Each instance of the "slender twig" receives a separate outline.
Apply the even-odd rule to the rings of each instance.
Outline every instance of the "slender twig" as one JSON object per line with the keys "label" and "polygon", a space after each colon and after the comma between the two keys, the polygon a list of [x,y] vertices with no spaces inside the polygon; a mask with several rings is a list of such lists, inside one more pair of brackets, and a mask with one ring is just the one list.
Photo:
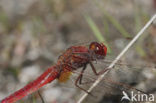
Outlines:
{"label": "slender twig", "polygon": [[[143,33],[152,23],[154,20],[155,18],[156,20],[156,13],[147,23],[138,33],[130,42],[121,52],[116,58],[117,59],[113,59],[115,60],[108,66],[109,70],[100,76],[98,78],[88,90],[88,92],[91,92],[94,88],[95,87],[99,84],[104,77],[111,69],[119,60],[125,53],[135,42]],[[86,92],[78,101],[77,103],[81,103],[88,95]]]}

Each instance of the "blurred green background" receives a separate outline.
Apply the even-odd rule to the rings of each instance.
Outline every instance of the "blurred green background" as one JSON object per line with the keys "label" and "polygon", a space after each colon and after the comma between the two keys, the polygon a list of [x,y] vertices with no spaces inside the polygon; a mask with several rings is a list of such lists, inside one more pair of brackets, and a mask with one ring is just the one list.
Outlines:
{"label": "blurred green background", "polygon": [[[156,8],[156,0],[43,0],[1,0],[0,3],[0,99],[1,99],[7,96],[11,93],[20,88],[38,76],[48,67],[56,63],[59,55],[69,47],[73,45],[87,44],[93,41],[103,42],[107,45],[108,49],[108,58],[113,60],[115,57],[137,33],[139,31],[155,12]],[[126,54],[125,58],[127,57],[130,62],[129,63],[135,64],[152,63],[156,63],[156,26],[152,25],[145,33],[146,34],[139,39],[130,50],[130,52]],[[62,89],[57,82],[53,83],[41,89],[41,93],[45,99],[46,103],[72,103],[80,97],[80,90],[76,90]],[[40,98],[36,92],[32,95],[28,96],[20,101],[19,103],[37,103],[41,102]],[[64,93],[64,96],[61,94]]]}

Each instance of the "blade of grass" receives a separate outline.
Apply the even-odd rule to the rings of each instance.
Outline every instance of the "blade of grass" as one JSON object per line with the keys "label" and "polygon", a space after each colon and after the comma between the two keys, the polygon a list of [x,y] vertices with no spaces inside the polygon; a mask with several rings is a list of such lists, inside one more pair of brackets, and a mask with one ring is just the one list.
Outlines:
{"label": "blade of grass", "polygon": [[98,8],[99,6],[99,8],[103,13],[105,17],[106,15],[106,17],[113,25],[121,34],[123,37],[127,38],[131,38],[132,37],[125,29],[113,16],[109,15],[109,13],[107,13],[101,5],[95,0],[94,1],[97,6]]}
{"label": "blade of grass", "polygon": [[107,20],[105,18],[103,19],[104,27],[104,32],[105,34],[109,34],[109,28]]}
{"label": "blade of grass", "polygon": [[7,16],[4,12],[0,10],[0,23],[2,23],[2,25],[6,28],[10,27],[9,26],[9,21]]}
{"label": "blade of grass", "polygon": [[95,36],[99,42],[103,42],[107,47],[108,49],[108,53],[111,53],[111,50],[107,42],[101,33],[97,26],[91,18],[92,17],[90,17],[86,15],[85,18],[88,24],[92,30]]}
{"label": "blade of grass", "polygon": [[135,48],[137,52],[137,54],[138,52],[140,56],[145,57],[146,55],[146,54],[143,49],[140,45],[136,45],[136,48]]}
{"label": "blade of grass", "polygon": [[32,96],[32,103],[37,103],[36,100],[34,93]]}
{"label": "blade of grass", "polygon": [[[134,15],[135,23],[135,30],[136,32],[139,31],[140,27],[141,29],[141,25],[142,25],[140,12],[141,12],[138,5],[136,5],[138,4],[134,2],[134,6],[135,16]],[[140,56],[145,56],[146,55],[142,48],[141,42],[142,44],[142,39],[138,41],[135,47],[135,48],[137,52]]]}
{"label": "blade of grass", "polygon": [[[135,20],[135,30],[136,32],[139,31],[139,30],[144,23],[145,21],[146,23],[149,19],[149,18],[146,13],[145,13],[140,9],[139,5],[136,5],[138,4],[134,2],[134,8],[135,14],[134,18]],[[136,51],[141,57],[145,57],[146,55],[146,54],[143,49],[144,39],[145,39],[147,35],[143,35],[145,36],[141,36],[143,37],[139,39],[135,47]]]}

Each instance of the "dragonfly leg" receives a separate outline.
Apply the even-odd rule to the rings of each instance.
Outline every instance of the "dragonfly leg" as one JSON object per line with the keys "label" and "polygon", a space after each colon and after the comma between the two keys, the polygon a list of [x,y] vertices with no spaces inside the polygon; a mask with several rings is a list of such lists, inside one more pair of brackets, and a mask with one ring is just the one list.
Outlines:
{"label": "dragonfly leg", "polygon": [[110,69],[106,68],[103,70],[97,73],[97,72],[94,66],[91,61],[89,63],[95,75],[100,75],[104,73],[108,70]]}
{"label": "dragonfly leg", "polygon": [[39,90],[38,91],[39,96],[41,99],[42,103],[46,103],[45,102]]}
{"label": "dragonfly leg", "polygon": [[82,82],[83,75],[86,68],[86,65],[85,65],[82,70],[80,74],[79,84],[81,85],[91,83],[95,82],[95,80],[84,82]]}
{"label": "dragonfly leg", "polygon": [[77,78],[75,82],[75,86],[87,93],[90,94],[90,92],[89,92],[83,88],[78,85],[78,81],[80,84],[80,80],[82,80],[82,78],[83,74],[82,74],[84,71],[86,67],[84,67],[81,72],[81,73]]}
{"label": "dragonfly leg", "polygon": [[86,68],[86,65],[85,65],[82,70],[80,74],[79,84],[82,84],[82,80],[83,74]]}

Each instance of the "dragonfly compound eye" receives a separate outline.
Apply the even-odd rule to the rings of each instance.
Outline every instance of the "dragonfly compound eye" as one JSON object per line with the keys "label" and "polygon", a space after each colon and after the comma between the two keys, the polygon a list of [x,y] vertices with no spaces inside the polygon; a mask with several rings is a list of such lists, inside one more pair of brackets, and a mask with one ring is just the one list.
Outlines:
{"label": "dragonfly compound eye", "polygon": [[102,43],[101,44],[96,42],[92,42],[89,47],[89,49],[93,51],[94,52],[96,52],[94,53],[100,56],[106,56],[107,51],[107,47]]}

